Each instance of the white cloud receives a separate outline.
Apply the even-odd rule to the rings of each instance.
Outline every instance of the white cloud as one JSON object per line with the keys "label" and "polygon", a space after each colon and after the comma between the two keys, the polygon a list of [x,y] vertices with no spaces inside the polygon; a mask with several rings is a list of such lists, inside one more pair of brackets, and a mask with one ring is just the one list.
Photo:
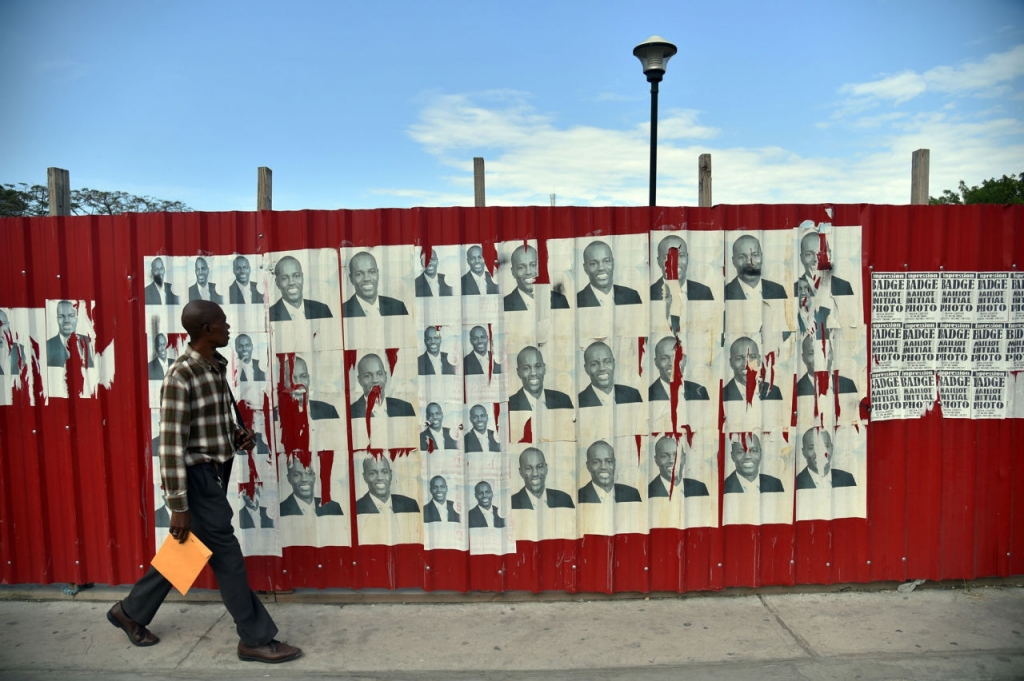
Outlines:
{"label": "white cloud", "polygon": [[[864,135],[863,151],[856,156],[802,155],[781,147],[713,146],[719,131],[700,124],[698,111],[671,111],[659,122],[659,155],[658,200],[662,205],[697,205],[697,164],[700,153],[713,154],[714,203],[905,203],[909,202],[911,153],[918,148],[931,149],[931,195],[956,187],[961,178],[971,183],[1019,170],[1024,153],[1024,122],[1007,115],[1002,102],[985,111],[962,116],[947,110],[917,114],[891,112],[858,118],[849,125],[850,135]],[[583,126],[558,127],[553,116],[537,112],[523,93],[500,92],[477,95],[445,95],[428,102],[408,134],[454,174],[430,180],[439,188],[405,187],[373,190],[403,205],[469,205],[472,194],[471,156],[486,158],[487,205],[548,205],[550,193],[556,194],[558,205],[647,205],[650,126],[645,121],[623,130]],[[743,132],[732,130],[730,140]]]}
{"label": "white cloud", "polygon": [[928,92],[935,92],[950,95],[996,96],[1005,92],[1007,84],[1024,75],[1024,45],[1019,45],[1005,52],[990,55],[981,61],[964,63],[958,66],[938,66],[921,73],[906,71],[863,83],[845,84],[839,88],[839,93],[855,100],[851,104],[885,101],[900,104]]}

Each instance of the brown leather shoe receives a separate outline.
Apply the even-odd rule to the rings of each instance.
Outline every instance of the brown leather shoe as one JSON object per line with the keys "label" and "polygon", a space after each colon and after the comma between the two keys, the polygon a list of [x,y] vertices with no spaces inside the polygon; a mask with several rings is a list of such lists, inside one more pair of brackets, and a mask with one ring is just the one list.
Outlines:
{"label": "brown leather shoe", "polygon": [[248,647],[239,642],[237,650],[239,659],[245,661],[258,661],[266,663],[280,663],[293,660],[300,656],[303,651],[299,648],[279,641],[275,639],[264,645],[256,647]]}
{"label": "brown leather shoe", "polygon": [[127,616],[123,610],[120,602],[118,602],[107,612],[107,618],[114,626],[122,629],[127,635],[129,639],[134,645],[142,647],[151,646],[156,644],[161,640],[144,626],[136,622]]}

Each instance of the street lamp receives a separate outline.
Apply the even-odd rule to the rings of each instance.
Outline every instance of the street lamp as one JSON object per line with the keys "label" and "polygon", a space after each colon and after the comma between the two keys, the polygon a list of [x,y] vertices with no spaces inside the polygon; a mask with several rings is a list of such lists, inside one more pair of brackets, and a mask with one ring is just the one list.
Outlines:
{"label": "street lamp", "polygon": [[657,143],[657,116],[659,83],[662,79],[669,60],[677,51],[676,46],[655,34],[635,47],[633,53],[642,63],[643,71],[651,85],[651,124],[649,205],[653,207],[656,203]]}

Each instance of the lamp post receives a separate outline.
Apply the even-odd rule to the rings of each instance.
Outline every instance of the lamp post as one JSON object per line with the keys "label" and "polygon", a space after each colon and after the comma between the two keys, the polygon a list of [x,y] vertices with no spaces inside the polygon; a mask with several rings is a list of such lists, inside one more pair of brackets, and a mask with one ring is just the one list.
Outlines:
{"label": "lamp post", "polygon": [[656,203],[657,145],[657,119],[659,83],[662,79],[669,60],[677,51],[676,46],[655,34],[635,47],[633,53],[642,63],[643,71],[651,85],[651,128],[649,205],[653,207]]}

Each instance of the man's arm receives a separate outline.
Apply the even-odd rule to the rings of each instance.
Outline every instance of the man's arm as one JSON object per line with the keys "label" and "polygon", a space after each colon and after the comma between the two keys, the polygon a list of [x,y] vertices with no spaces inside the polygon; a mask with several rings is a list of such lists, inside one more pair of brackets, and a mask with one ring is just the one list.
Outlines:
{"label": "man's arm", "polygon": [[166,504],[171,513],[170,532],[181,543],[187,539],[190,529],[190,517],[187,500],[187,474],[185,460],[185,451],[188,441],[190,426],[189,391],[187,386],[177,374],[168,374],[163,383],[161,397],[160,471]]}

